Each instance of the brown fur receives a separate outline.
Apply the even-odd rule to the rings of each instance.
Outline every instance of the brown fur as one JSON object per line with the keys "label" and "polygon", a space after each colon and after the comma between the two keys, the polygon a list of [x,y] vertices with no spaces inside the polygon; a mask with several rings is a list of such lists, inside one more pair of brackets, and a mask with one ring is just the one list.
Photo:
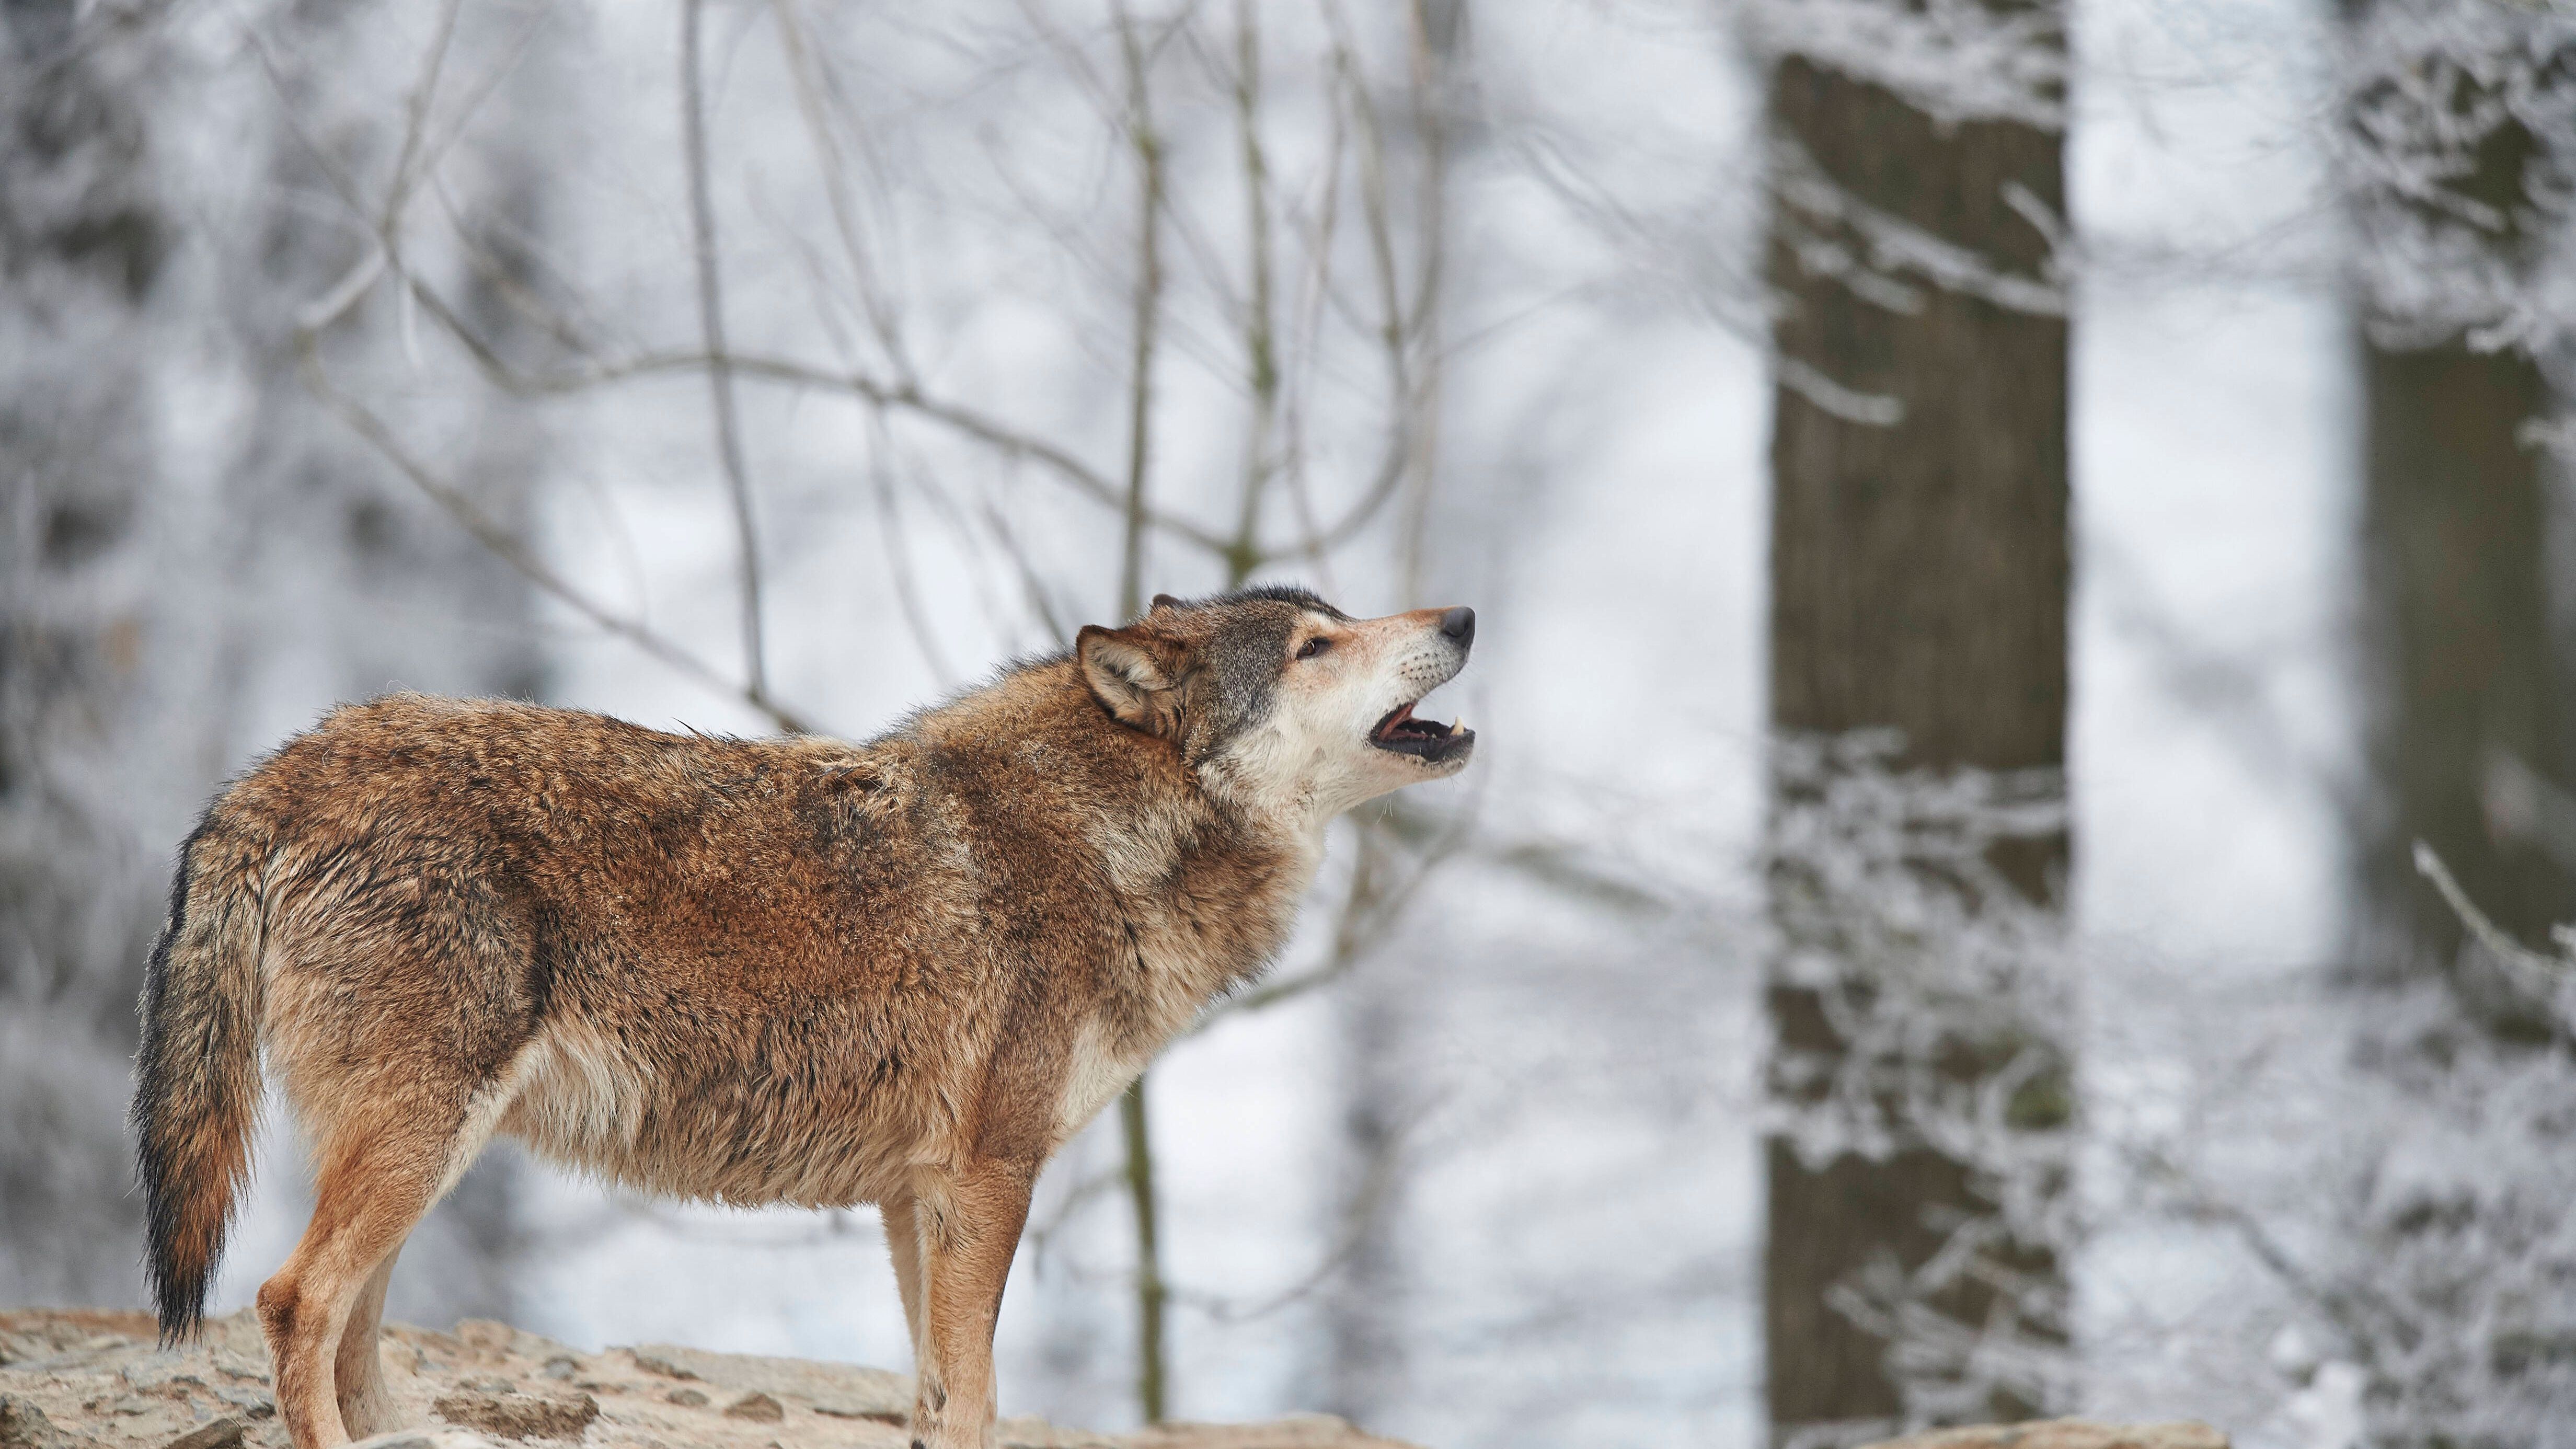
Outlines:
{"label": "brown fur", "polygon": [[[403,695],[340,709],[229,788],[184,847],[169,925],[150,972],[136,1113],[165,1333],[193,1328],[242,1174],[261,1047],[313,1145],[317,1209],[295,1253],[258,1294],[282,1415],[299,1449],[393,1428],[374,1348],[386,1280],[403,1239],[497,1130],[552,1158],[641,1189],[737,1204],[881,1205],[921,1372],[914,1438],[947,1449],[990,1441],[992,1328],[1033,1183],[1044,1161],[1211,999],[1257,974],[1285,939],[1320,850],[1322,821],[1356,799],[1463,765],[1468,736],[1436,760],[1340,742],[1345,723],[1411,700],[1465,661],[1455,610],[1356,622],[1293,590],[1158,607],[1129,630],[1087,630],[1073,655],[1032,663],[869,744],[673,735],[578,711]],[[1299,655],[1320,634],[1338,654]]]}

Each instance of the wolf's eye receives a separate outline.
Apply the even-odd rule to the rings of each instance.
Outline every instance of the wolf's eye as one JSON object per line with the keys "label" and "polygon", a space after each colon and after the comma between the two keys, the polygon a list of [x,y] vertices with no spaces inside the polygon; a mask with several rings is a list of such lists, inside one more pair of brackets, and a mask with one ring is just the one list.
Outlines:
{"label": "wolf's eye", "polygon": [[1312,658],[1321,655],[1331,647],[1331,640],[1323,635],[1310,638],[1301,645],[1295,657],[1302,660]]}

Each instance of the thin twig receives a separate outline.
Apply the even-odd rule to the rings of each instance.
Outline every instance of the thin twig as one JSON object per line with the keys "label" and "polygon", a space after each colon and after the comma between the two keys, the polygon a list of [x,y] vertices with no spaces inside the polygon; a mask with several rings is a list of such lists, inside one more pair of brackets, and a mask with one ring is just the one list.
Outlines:
{"label": "thin twig", "polygon": [[[525,395],[560,395],[657,375],[711,369],[721,364],[735,376],[784,385],[819,387],[851,393],[862,401],[931,420],[1010,457],[1033,460],[1087,499],[1125,513],[1123,488],[1060,446],[966,406],[934,396],[912,381],[889,382],[868,374],[771,356],[697,351],[649,352],[555,373],[529,373],[516,368],[474,330],[426,280],[405,271],[402,283],[418,294],[424,309],[452,333],[492,384]],[[1191,521],[1148,508],[1147,520],[1152,529],[1223,558],[1231,540]]]}
{"label": "thin twig", "polygon": [[2367,1287],[2348,1292],[2323,1283],[2250,1212],[2217,1196],[2179,1163],[2160,1150],[2150,1147],[2129,1150],[2131,1162],[2180,1190],[2190,1215],[2226,1227],[2264,1268],[2340,1331],[2349,1347],[2367,1368],[2376,1364],[2384,1335],[2400,1318]]}
{"label": "thin twig", "polygon": [[427,121],[452,43],[463,0],[446,0],[440,11],[432,42],[423,60],[422,73],[406,96],[404,129],[388,191],[376,227],[380,234],[396,235],[422,165],[422,145],[427,129]]}
{"label": "thin twig", "polygon": [[1259,33],[1253,0],[1237,0],[1237,48],[1234,93],[1244,175],[1248,241],[1249,299],[1244,323],[1246,382],[1252,405],[1246,435],[1234,547],[1229,559],[1229,587],[1241,583],[1262,555],[1257,540],[1262,497],[1275,466],[1271,455],[1281,387],[1274,310],[1274,244],[1267,161],[1260,128],[1260,66]]}
{"label": "thin twig", "polygon": [[1122,3],[1115,10],[1125,82],[1127,139],[1138,162],[1137,258],[1132,301],[1132,339],[1119,617],[1122,621],[1136,617],[1142,611],[1154,366],[1164,283],[1160,241],[1165,188],[1163,141],[1155,127],[1145,53],[1131,14]]}
{"label": "thin twig", "polygon": [[1436,482],[1443,371],[1437,302],[1445,265],[1448,139],[1447,113],[1457,22],[1438,33],[1426,11],[1427,0],[1412,0],[1411,12],[1413,126],[1421,160],[1416,202],[1418,269],[1411,316],[1401,346],[1419,346],[1423,356],[1416,389],[1396,399],[1417,420],[1410,432],[1410,490],[1399,527],[1398,554],[1407,603],[1420,604],[1430,506]]}
{"label": "thin twig", "polygon": [[1415,896],[1439,866],[1461,850],[1472,831],[1472,822],[1463,816],[1428,841],[1419,864],[1403,880],[1390,884],[1380,878],[1387,841],[1395,838],[1390,812],[1357,821],[1360,846],[1352,882],[1337,917],[1333,944],[1322,965],[1231,998],[1207,1012],[1190,1028],[1190,1035],[1203,1031],[1225,1016],[1266,1009],[1326,988],[1345,978],[1382,945],[1403,908]]}
{"label": "thin twig", "polygon": [[1066,1192],[1044,1220],[1029,1224],[1023,1231],[1022,1242],[1027,1261],[1042,1272],[1047,1252],[1057,1236],[1093,1201],[1123,1184],[1125,1171],[1123,1162],[1118,1166],[1092,1173]]}
{"label": "thin twig", "polygon": [[981,512],[982,519],[1013,565],[1024,591],[1026,602],[1058,649],[1065,648],[1071,643],[1073,636],[1049,598],[1045,582],[1002,510],[988,498]]}
{"label": "thin twig", "polygon": [[[421,153],[430,111],[451,49],[463,0],[445,0],[431,44],[424,57],[422,73],[406,97],[404,127],[391,180],[374,229],[381,243],[399,264],[403,221],[420,170],[437,163],[434,154],[424,162]],[[416,329],[416,311],[407,296],[397,295],[397,329],[404,353],[416,369],[421,364]]]}
{"label": "thin twig", "polygon": [[[516,314],[573,355],[589,355],[597,350],[583,324],[548,303],[533,281],[518,275],[519,269],[503,259],[470,222],[441,177],[432,176],[429,185],[476,281],[486,287]],[[561,282],[567,270],[546,255],[542,240],[504,216],[485,220],[494,231],[504,231],[531,272],[542,268]]]}
{"label": "thin twig", "polygon": [[647,655],[720,692],[740,698],[791,734],[809,732],[810,726],[775,701],[732,680],[687,649],[640,622],[602,605],[557,573],[511,531],[489,517],[464,492],[442,479],[409,453],[382,418],[331,384],[319,361],[317,335],[300,329],[296,337],[299,372],[306,388],[471,536],[532,584],[602,630],[628,641]]}
{"label": "thin twig", "polygon": [[720,461],[737,529],[741,624],[749,691],[756,697],[767,693],[758,541],[732,383],[732,370],[725,335],[715,216],[712,202],[702,78],[701,38],[704,0],[682,0],[681,75],[684,145],[699,309]]}
{"label": "thin twig", "polygon": [[880,533],[901,609],[923,659],[943,690],[953,688],[957,677],[939,647],[935,632],[921,599],[897,503],[894,482],[894,442],[882,408],[870,412],[869,470],[879,511]]}
{"label": "thin twig", "polygon": [[810,40],[797,0],[772,0],[799,110],[812,142],[825,196],[865,316],[881,348],[902,376],[910,377],[898,314],[879,281],[862,240],[856,207],[849,193],[847,165],[825,109],[822,87],[822,58]]}
{"label": "thin twig", "polygon": [[2413,862],[2418,872],[2430,881],[2468,931],[2501,967],[2508,981],[2530,997],[2555,1021],[2558,1014],[2550,1008],[2576,981],[2571,981],[2571,969],[2576,969],[2576,959],[2550,956],[2527,948],[2485,914],[2462,889],[2438,854],[2420,839],[2413,844]]}
{"label": "thin twig", "polygon": [[1323,350],[1318,344],[1331,287],[1331,264],[1340,231],[1342,177],[1348,149],[1348,115],[1335,90],[1327,108],[1328,124],[1323,160],[1315,172],[1316,199],[1303,230],[1308,265],[1301,270],[1299,294],[1292,309],[1293,325],[1289,355],[1295,364],[1284,378],[1284,438],[1281,461],[1306,560],[1328,592],[1332,589],[1328,558],[1320,544],[1322,533],[1315,507],[1308,468],[1307,425]]}
{"label": "thin twig", "polygon": [[1403,1150],[1419,1127],[1423,1113],[1398,1123],[1372,1146],[1359,1181],[1346,1207],[1341,1230],[1331,1247],[1303,1274],[1287,1286],[1245,1306],[1203,1292],[1183,1295],[1183,1299],[1221,1324],[1238,1325],[1264,1318],[1296,1304],[1319,1290],[1362,1249],[1381,1216],[1397,1179],[1396,1169]]}
{"label": "thin twig", "polygon": [[[1409,326],[1389,214],[1384,135],[1347,35],[1347,21],[1336,5],[1325,11],[1335,34],[1333,66],[1338,86],[1357,122],[1361,209],[1380,315],[1363,328],[1377,340],[1386,365],[1389,400],[1389,437],[1379,467],[1356,501],[1338,519],[1309,534],[1300,551],[1316,558],[1354,539],[1400,491],[1415,453],[1414,421],[1417,408],[1409,348]],[[1323,301],[1336,300],[1330,286],[1318,290]]]}

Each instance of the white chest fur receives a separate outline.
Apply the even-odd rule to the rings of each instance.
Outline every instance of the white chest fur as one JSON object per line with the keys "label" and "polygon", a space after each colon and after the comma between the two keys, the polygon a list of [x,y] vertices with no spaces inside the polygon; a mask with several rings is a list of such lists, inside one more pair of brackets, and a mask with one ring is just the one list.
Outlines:
{"label": "white chest fur", "polygon": [[1056,1142],[1059,1146],[1080,1131],[1141,1072],[1151,1053],[1120,1053],[1112,1043],[1110,1035],[1095,1021],[1083,1023],[1073,1042],[1056,1111]]}

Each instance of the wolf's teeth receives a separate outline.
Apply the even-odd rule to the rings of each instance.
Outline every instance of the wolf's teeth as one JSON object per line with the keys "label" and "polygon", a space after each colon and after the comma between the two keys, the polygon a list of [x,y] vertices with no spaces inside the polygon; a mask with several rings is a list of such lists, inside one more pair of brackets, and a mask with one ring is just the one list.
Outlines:
{"label": "wolf's teeth", "polygon": [[1450,732],[1452,736],[1461,735],[1468,732],[1468,725],[1466,716],[1462,712],[1451,725]]}

